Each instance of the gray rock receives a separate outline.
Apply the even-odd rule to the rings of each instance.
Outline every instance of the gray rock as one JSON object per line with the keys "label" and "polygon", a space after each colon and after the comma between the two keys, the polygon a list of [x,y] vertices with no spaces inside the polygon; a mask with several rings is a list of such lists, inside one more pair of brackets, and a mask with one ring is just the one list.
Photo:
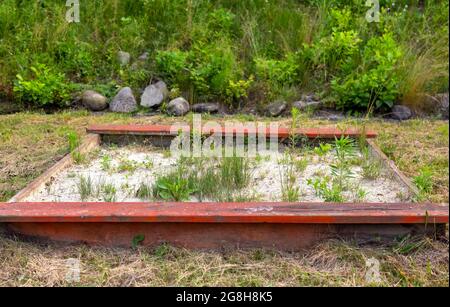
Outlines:
{"label": "gray rock", "polygon": [[167,97],[169,93],[167,87],[167,85],[162,81],[160,81],[155,84],[154,84],[147,86],[143,93],[141,97],[141,106],[148,107],[153,107],[161,105],[162,103]]}
{"label": "gray rock", "polygon": [[107,98],[104,96],[94,91],[90,90],[87,90],[82,93],[81,100],[82,104],[87,108],[92,111],[100,111],[104,110],[108,107]]}
{"label": "gray rock", "polygon": [[169,115],[178,116],[182,116],[189,112],[190,106],[189,107],[189,102],[185,99],[181,97],[179,97],[169,102],[167,106],[167,112]]}
{"label": "gray rock", "polygon": [[124,87],[126,88],[122,88],[114,98],[110,104],[110,110],[114,112],[126,113],[133,112],[137,110],[137,103],[134,96],[132,90],[128,87]]}
{"label": "gray rock", "polygon": [[269,116],[275,117],[280,115],[285,111],[287,107],[287,103],[284,101],[275,101],[267,106],[266,109],[266,114]]}
{"label": "gray rock", "polygon": [[215,103],[200,103],[198,104],[194,104],[192,107],[192,111],[196,113],[217,113],[219,110],[219,104]]}
{"label": "gray rock", "polygon": [[315,117],[321,119],[333,121],[338,121],[342,120],[346,118],[343,112],[334,110],[319,110],[314,113],[314,115]]}
{"label": "gray rock", "polygon": [[145,52],[139,56],[138,59],[140,61],[147,61],[149,57],[149,53],[147,52]]}
{"label": "gray rock", "polygon": [[408,106],[399,105],[395,105],[392,109],[391,116],[393,119],[400,120],[406,120],[410,119],[413,115],[413,113],[410,108],[406,107]]}
{"label": "gray rock", "polygon": [[129,64],[131,59],[131,55],[127,52],[121,51],[119,51],[117,55],[119,63],[123,66],[125,66]]}
{"label": "gray rock", "polygon": [[309,109],[317,109],[319,108],[324,104],[320,101],[316,101],[312,100],[306,101],[300,100],[302,101],[297,101],[293,103],[293,107],[294,107],[302,111]]}

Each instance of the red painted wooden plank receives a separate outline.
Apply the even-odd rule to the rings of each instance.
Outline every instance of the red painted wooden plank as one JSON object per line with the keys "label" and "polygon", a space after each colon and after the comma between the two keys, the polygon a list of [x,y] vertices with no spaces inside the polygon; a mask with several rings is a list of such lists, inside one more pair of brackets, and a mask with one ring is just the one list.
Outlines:
{"label": "red painted wooden plank", "polygon": [[449,222],[449,205],[421,204],[335,204],[313,203],[173,203],[88,203],[84,202],[70,203],[54,203],[30,202],[28,203],[0,203],[0,222],[108,222],[176,223],[287,223],[310,224],[416,224],[433,223],[442,224]]}
{"label": "red painted wooden plank", "polygon": [[[113,135],[175,135],[178,133],[171,133],[171,126],[161,125],[92,125],[87,128],[87,132],[90,133]],[[336,128],[326,127],[322,127],[320,128],[305,128],[295,129],[294,133],[297,135],[301,135],[312,139],[317,138],[331,138],[344,136],[355,137],[359,137],[362,133],[357,129],[353,129],[353,128],[342,131]],[[260,131],[257,129],[242,128],[228,129],[222,127],[220,131],[223,135],[231,134],[235,135],[240,134],[248,135],[249,133],[256,134]],[[278,134],[278,138],[286,138],[291,134],[291,130],[287,128],[279,127],[275,132],[274,129],[266,128],[264,133],[269,137],[274,133]],[[378,134],[373,131],[366,131],[365,134],[367,138],[375,138]],[[211,129],[202,128],[202,134],[211,134]]]}

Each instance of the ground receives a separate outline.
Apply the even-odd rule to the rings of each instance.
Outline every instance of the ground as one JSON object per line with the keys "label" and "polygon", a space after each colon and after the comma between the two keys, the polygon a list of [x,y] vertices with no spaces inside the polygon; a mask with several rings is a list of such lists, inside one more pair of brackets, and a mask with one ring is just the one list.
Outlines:
{"label": "ground", "polygon": [[[132,285],[162,286],[169,285],[202,286],[282,286],[315,285],[360,286],[369,285],[365,278],[367,260],[373,257],[381,262],[381,283],[373,285],[396,286],[449,286],[449,254],[448,237],[440,241],[426,239],[406,238],[388,245],[357,246],[354,242],[335,241],[325,242],[305,253],[284,253],[258,250],[250,251],[196,252],[164,246],[153,249],[118,249],[28,242],[2,235],[0,241],[0,286],[97,285],[109,286]],[[167,123],[192,120],[190,115],[182,119],[158,116],[148,117],[131,117],[126,115],[106,114],[101,116],[82,111],[68,111],[49,115],[38,113],[20,113],[0,116],[0,201],[7,200],[69,151],[66,136],[69,131],[75,131],[82,136],[87,125],[94,123]],[[426,166],[432,173],[433,189],[427,196],[428,200],[440,203],[449,203],[449,121],[417,119],[400,123],[376,120],[348,120],[340,123],[310,119],[305,116],[302,120],[303,127],[332,126],[342,127],[363,125],[380,133],[376,142],[388,156],[393,159],[402,171],[411,178],[420,174]],[[69,258],[81,259],[81,281],[72,285],[66,279],[67,268],[64,261]],[[233,120],[256,120],[250,116],[214,117],[214,121]],[[290,119],[279,119],[281,125],[289,126]],[[268,122],[269,118],[257,118]]]}

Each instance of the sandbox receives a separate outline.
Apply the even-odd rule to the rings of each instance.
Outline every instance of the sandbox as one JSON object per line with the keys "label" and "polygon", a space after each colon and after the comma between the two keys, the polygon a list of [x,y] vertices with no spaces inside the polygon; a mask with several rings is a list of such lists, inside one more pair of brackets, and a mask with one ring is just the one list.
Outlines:
{"label": "sandbox", "polygon": [[[329,129],[298,129],[294,132],[281,128],[276,133],[280,143],[280,149],[267,155],[245,158],[246,172],[245,184],[225,189],[222,160],[214,158],[204,159],[181,159],[170,155],[167,146],[176,135],[168,126],[107,126],[89,126],[87,136],[78,151],[88,158],[82,163],[75,163],[69,154],[5,204],[0,204],[0,222],[8,232],[28,236],[70,242],[119,246],[130,246],[137,243],[150,246],[165,243],[188,248],[212,249],[223,248],[274,248],[286,250],[303,249],[320,240],[339,237],[368,241],[391,240],[400,236],[415,234],[438,236],[443,234],[448,220],[448,205],[415,203],[416,188],[381,151],[372,140],[377,133],[366,131]],[[160,192],[157,187],[161,177],[173,174],[182,163],[183,175],[192,185],[184,197]],[[343,172],[335,171],[339,161],[335,142],[344,137],[365,142],[364,148],[354,149],[346,161],[345,184],[338,185]],[[286,140],[294,134],[308,140],[302,146],[292,149]],[[205,183],[201,174],[209,172],[217,182],[215,188]],[[224,131],[224,135],[248,134],[252,131]],[[186,177],[195,174],[196,180]]]}

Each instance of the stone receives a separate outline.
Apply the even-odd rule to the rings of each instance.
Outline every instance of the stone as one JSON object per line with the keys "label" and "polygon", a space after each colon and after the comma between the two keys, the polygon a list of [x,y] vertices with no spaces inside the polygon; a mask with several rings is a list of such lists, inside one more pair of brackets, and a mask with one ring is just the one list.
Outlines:
{"label": "stone", "polygon": [[137,110],[137,103],[132,91],[129,87],[124,87],[126,88],[122,88],[114,98],[110,104],[110,109],[112,112],[127,113],[133,112]]}
{"label": "stone", "polygon": [[284,101],[275,101],[267,106],[266,109],[266,113],[267,115],[272,117],[276,117],[280,115],[285,111],[287,107],[287,103]]}
{"label": "stone", "polygon": [[338,121],[343,120],[346,118],[343,112],[334,110],[319,110],[314,113],[314,115],[315,117],[321,119],[332,121]]}
{"label": "stone", "polygon": [[319,108],[324,104],[320,101],[309,100],[302,101],[304,100],[300,100],[293,103],[293,107],[298,109],[302,111],[310,109],[317,109]]}
{"label": "stone", "polygon": [[169,115],[178,116],[182,116],[189,112],[190,106],[188,101],[182,97],[179,97],[169,102],[167,106],[167,112]]}
{"label": "stone", "polygon": [[127,52],[121,51],[119,51],[117,55],[120,65],[125,66],[129,64],[131,59],[131,55]]}
{"label": "stone", "polygon": [[155,84],[152,84],[146,87],[141,97],[141,106],[148,107],[150,107],[148,108],[160,106],[167,97],[169,93],[167,87],[167,85],[162,81],[160,81]]}
{"label": "stone", "polygon": [[104,96],[94,91],[90,90],[87,90],[82,93],[81,100],[82,104],[87,108],[92,111],[100,111],[104,110],[108,107],[107,98]]}
{"label": "stone", "polygon": [[139,56],[138,59],[140,61],[147,61],[149,58],[149,53],[147,52],[145,52]]}
{"label": "stone", "polygon": [[391,116],[393,119],[403,121],[401,120],[406,120],[410,119],[413,115],[413,113],[409,107],[401,105],[395,105],[392,109]]}
{"label": "stone", "polygon": [[193,112],[198,113],[217,113],[219,110],[219,104],[215,103],[201,103],[197,104],[194,104],[191,109],[192,109]]}

